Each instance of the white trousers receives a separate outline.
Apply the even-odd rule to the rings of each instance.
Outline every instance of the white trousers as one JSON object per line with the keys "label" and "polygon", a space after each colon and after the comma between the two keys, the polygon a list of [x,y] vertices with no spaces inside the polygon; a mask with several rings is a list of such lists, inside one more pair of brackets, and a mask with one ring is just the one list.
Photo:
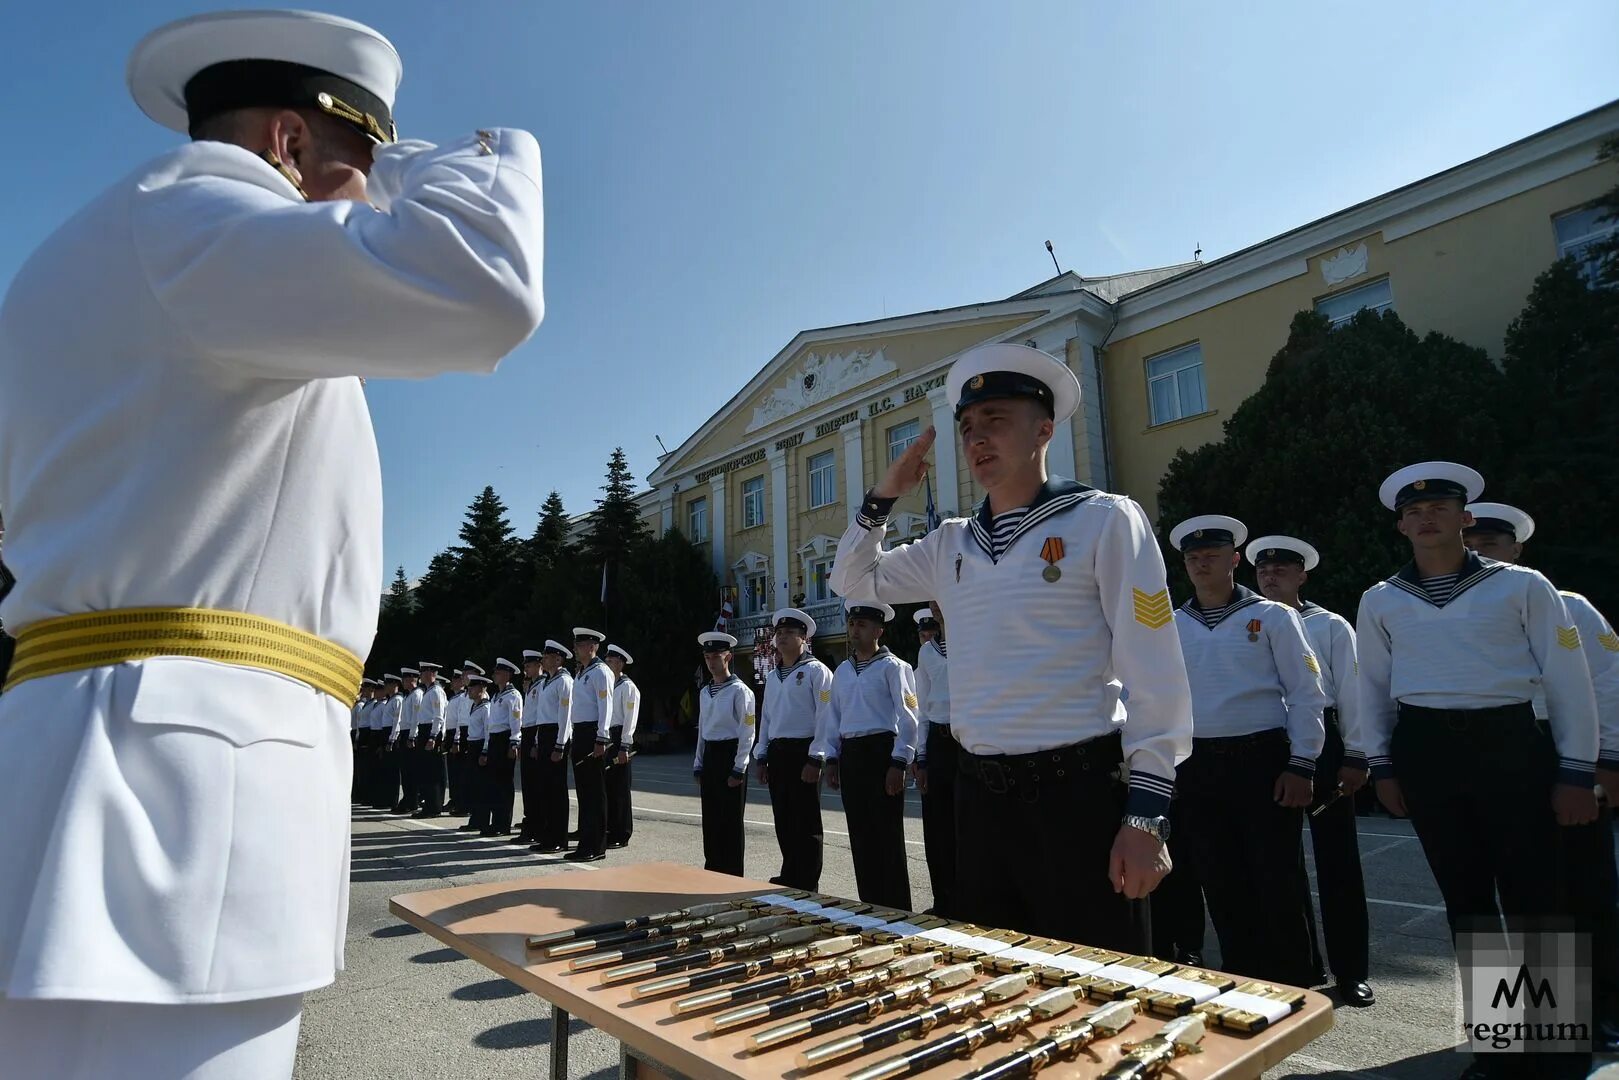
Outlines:
{"label": "white trousers", "polygon": [[117,1002],[0,998],[0,1080],[286,1080],[291,1076],[297,1047],[302,994],[221,1004],[149,1004]]}

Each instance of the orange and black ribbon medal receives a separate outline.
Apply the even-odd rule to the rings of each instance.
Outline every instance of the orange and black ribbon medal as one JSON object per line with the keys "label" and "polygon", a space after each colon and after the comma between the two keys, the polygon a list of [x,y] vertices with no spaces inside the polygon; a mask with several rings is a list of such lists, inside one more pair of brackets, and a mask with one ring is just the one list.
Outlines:
{"label": "orange and black ribbon medal", "polygon": [[1248,622],[1246,628],[1248,632],[1248,640],[1251,642],[1257,642],[1259,632],[1262,626],[1261,620],[1257,619],[1253,619]]}
{"label": "orange and black ribbon medal", "polygon": [[1048,564],[1042,574],[1045,581],[1054,583],[1059,580],[1062,575],[1061,569],[1056,565],[1065,555],[1064,540],[1059,537],[1048,537],[1045,541],[1041,550],[1041,557]]}

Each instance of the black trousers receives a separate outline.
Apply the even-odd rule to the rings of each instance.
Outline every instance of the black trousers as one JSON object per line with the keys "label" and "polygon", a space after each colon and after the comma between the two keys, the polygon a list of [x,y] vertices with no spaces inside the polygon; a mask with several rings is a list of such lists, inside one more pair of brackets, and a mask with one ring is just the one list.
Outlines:
{"label": "black trousers", "polygon": [[423,813],[436,816],[442,812],[445,788],[445,766],[441,741],[436,739],[434,749],[427,749],[427,741],[434,738],[430,725],[420,725],[417,730],[415,757],[416,785]]}
{"label": "black trousers", "polygon": [[699,772],[704,868],[710,871],[742,876],[745,846],[743,817],[746,800],[747,780],[745,774],[739,786],[730,785],[738,744],[734,739],[705,743]]}
{"label": "black trousers", "polygon": [[510,831],[513,811],[514,789],[514,761],[507,755],[512,741],[509,732],[490,733],[486,746],[487,764],[483,767],[486,804],[485,829],[503,835]]}
{"label": "black trousers", "polygon": [[447,782],[449,803],[457,812],[466,812],[468,808],[470,788],[467,765],[469,759],[467,754],[468,738],[467,729],[461,726],[453,735],[450,752],[447,756]]}
{"label": "black trousers", "polygon": [[1600,803],[1598,819],[1590,825],[1559,828],[1564,907],[1572,913],[1578,927],[1591,933],[1592,984],[1596,1019],[1611,1024],[1619,1021],[1619,924],[1619,912],[1615,906],[1619,899],[1619,878],[1615,864],[1613,822],[1609,796]]}
{"label": "black trousers", "polygon": [[1196,873],[1193,854],[1189,851],[1184,829],[1181,799],[1171,801],[1168,814],[1171,830],[1167,846],[1174,867],[1150,895],[1152,938],[1152,956],[1173,960],[1191,954],[1201,955],[1206,937],[1206,915],[1202,884]]}
{"label": "black trousers", "polygon": [[621,750],[633,749],[622,744],[622,727],[610,729],[610,744],[604,757],[605,835],[607,842],[628,844],[633,832],[633,818],[631,796],[631,763],[615,764]]}
{"label": "black trousers", "polygon": [[462,808],[468,816],[468,825],[481,829],[488,826],[490,804],[486,787],[486,770],[478,764],[488,744],[487,739],[463,741],[463,785]]}
{"label": "black trousers", "polygon": [[782,857],[780,879],[786,887],[814,891],[818,890],[823,858],[823,830],[819,784],[807,784],[802,779],[803,768],[809,761],[810,738],[772,738],[768,745],[766,761],[775,832]]}
{"label": "black trousers", "polygon": [[955,817],[955,792],[959,745],[954,739],[948,725],[930,724],[926,743],[927,791],[921,796],[924,843],[931,890],[934,898],[933,910],[942,917],[956,918],[957,843]]}
{"label": "black trousers", "polygon": [[523,816],[518,834],[520,839],[536,842],[539,817],[539,763],[535,756],[538,729],[535,725],[520,729],[519,754],[517,775],[522,796]]}
{"label": "black trousers", "polygon": [[551,761],[557,734],[557,725],[547,724],[534,728],[538,757],[524,760],[525,770],[534,776],[534,801],[531,806],[525,787],[525,817],[532,839],[543,846],[560,848],[566,845],[569,811],[567,797],[568,784],[566,751],[561,761]]}
{"label": "black trousers", "polygon": [[359,793],[363,790],[363,771],[362,744],[365,732],[361,729],[354,729],[351,733],[352,761],[351,778],[351,803],[359,800]]}
{"label": "black trousers", "polygon": [[398,770],[398,757],[396,751],[389,746],[389,731],[379,729],[376,733],[376,743],[373,749],[373,775],[374,783],[371,795],[373,808],[391,811],[397,804],[400,792],[400,778]]}
{"label": "black trousers", "polygon": [[606,831],[606,798],[604,774],[605,756],[590,757],[595,748],[597,729],[595,723],[575,726],[572,735],[572,754],[575,790],[578,802],[579,837],[576,850],[589,855],[605,853]]}
{"label": "black trousers", "polygon": [[402,729],[396,742],[394,752],[401,793],[397,808],[405,812],[412,812],[420,806],[420,794],[418,786],[419,774],[417,759],[416,729]]}
{"label": "black trousers", "polygon": [[1284,731],[1277,729],[1247,735],[1193,740],[1193,754],[1178,769],[1177,782],[1182,827],[1196,875],[1200,880],[1220,947],[1224,972],[1297,985],[1310,985],[1314,971],[1307,884],[1301,846],[1303,809],[1282,807],[1274,801],[1274,784],[1288,762],[1289,743]]}
{"label": "black trousers", "polygon": [[1142,955],[1150,950],[1150,919],[1145,901],[1130,901],[1112,890],[1108,863],[1124,810],[1126,790],[1115,774],[1122,759],[1120,737],[1115,734],[1068,746],[1026,755],[959,755],[956,795],[958,854],[957,905],[963,919],[987,927],[1004,928]]}
{"label": "black trousers", "polygon": [[888,795],[885,785],[889,769],[894,766],[892,753],[895,737],[891,732],[844,738],[840,754],[840,779],[859,897],[863,902],[910,911],[911,898],[904,830],[904,794]]}
{"label": "black trousers", "polygon": [[1316,870],[1326,956],[1335,981],[1340,984],[1366,981],[1369,970],[1369,924],[1364,882],[1358,846],[1355,801],[1347,796],[1332,799],[1337,787],[1337,774],[1343,763],[1344,745],[1336,723],[1336,710],[1329,708],[1326,720],[1326,744],[1316,766],[1314,806],[1326,806],[1318,816],[1305,816],[1310,828]]}
{"label": "black trousers", "polygon": [[1499,933],[1498,912],[1504,913],[1508,927],[1559,914],[1564,907],[1557,886],[1559,829],[1549,803],[1557,765],[1553,740],[1528,703],[1477,710],[1439,710],[1401,705],[1391,744],[1391,759],[1411,821],[1444,899],[1451,932]]}

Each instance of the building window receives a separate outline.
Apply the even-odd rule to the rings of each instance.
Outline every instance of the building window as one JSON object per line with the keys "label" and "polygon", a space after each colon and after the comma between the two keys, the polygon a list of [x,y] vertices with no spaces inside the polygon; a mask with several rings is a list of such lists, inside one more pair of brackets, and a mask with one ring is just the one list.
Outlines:
{"label": "building window", "polygon": [[811,561],[808,565],[809,578],[807,595],[809,602],[824,602],[833,598],[829,582],[833,559],[830,555],[825,558]]}
{"label": "building window", "polygon": [[1152,426],[1199,414],[1207,410],[1200,342],[1194,343],[1147,360],[1147,370]]}
{"label": "building window", "polygon": [[908,447],[919,439],[921,431],[919,418],[888,428],[888,460],[892,462],[905,452]]}
{"label": "building window", "polygon": [[1324,297],[1316,302],[1315,310],[1327,317],[1335,328],[1345,323],[1362,309],[1369,309],[1376,314],[1392,307],[1392,296],[1389,279],[1385,277],[1376,281]]}
{"label": "building window", "polygon": [[808,460],[809,484],[809,505],[811,509],[832,504],[836,500],[835,457],[834,451],[829,450],[812,456]]}
{"label": "building window", "polygon": [[758,614],[767,610],[770,598],[767,576],[763,573],[754,573],[744,577],[741,590],[741,598],[742,614],[747,615]]}
{"label": "building window", "polygon": [[743,528],[751,528],[765,523],[765,497],[763,476],[756,476],[744,481],[741,485]]}
{"label": "building window", "polygon": [[701,497],[692,500],[688,505],[688,535],[693,543],[703,543],[709,541],[708,501],[706,497]]}
{"label": "building window", "polygon": [[1596,285],[1602,268],[1603,260],[1592,248],[1612,238],[1619,227],[1619,221],[1603,220],[1605,212],[1600,207],[1592,206],[1564,213],[1553,218],[1558,258],[1573,257],[1580,266],[1581,272],[1589,284]]}

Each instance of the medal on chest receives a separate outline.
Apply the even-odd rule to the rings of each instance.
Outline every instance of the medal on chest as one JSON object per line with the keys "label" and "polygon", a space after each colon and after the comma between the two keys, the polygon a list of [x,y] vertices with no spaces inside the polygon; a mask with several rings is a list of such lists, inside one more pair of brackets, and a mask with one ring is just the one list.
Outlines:
{"label": "medal on chest", "polygon": [[1065,557],[1064,540],[1060,537],[1048,537],[1043,544],[1041,551],[1041,558],[1048,564],[1042,572],[1043,579],[1049,583],[1056,583],[1062,576],[1062,569],[1056,564]]}
{"label": "medal on chest", "polygon": [[1248,633],[1248,640],[1251,642],[1257,642],[1259,633],[1262,627],[1262,622],[1258,619],[1253,619],[1248,622],[1246,626]]}

